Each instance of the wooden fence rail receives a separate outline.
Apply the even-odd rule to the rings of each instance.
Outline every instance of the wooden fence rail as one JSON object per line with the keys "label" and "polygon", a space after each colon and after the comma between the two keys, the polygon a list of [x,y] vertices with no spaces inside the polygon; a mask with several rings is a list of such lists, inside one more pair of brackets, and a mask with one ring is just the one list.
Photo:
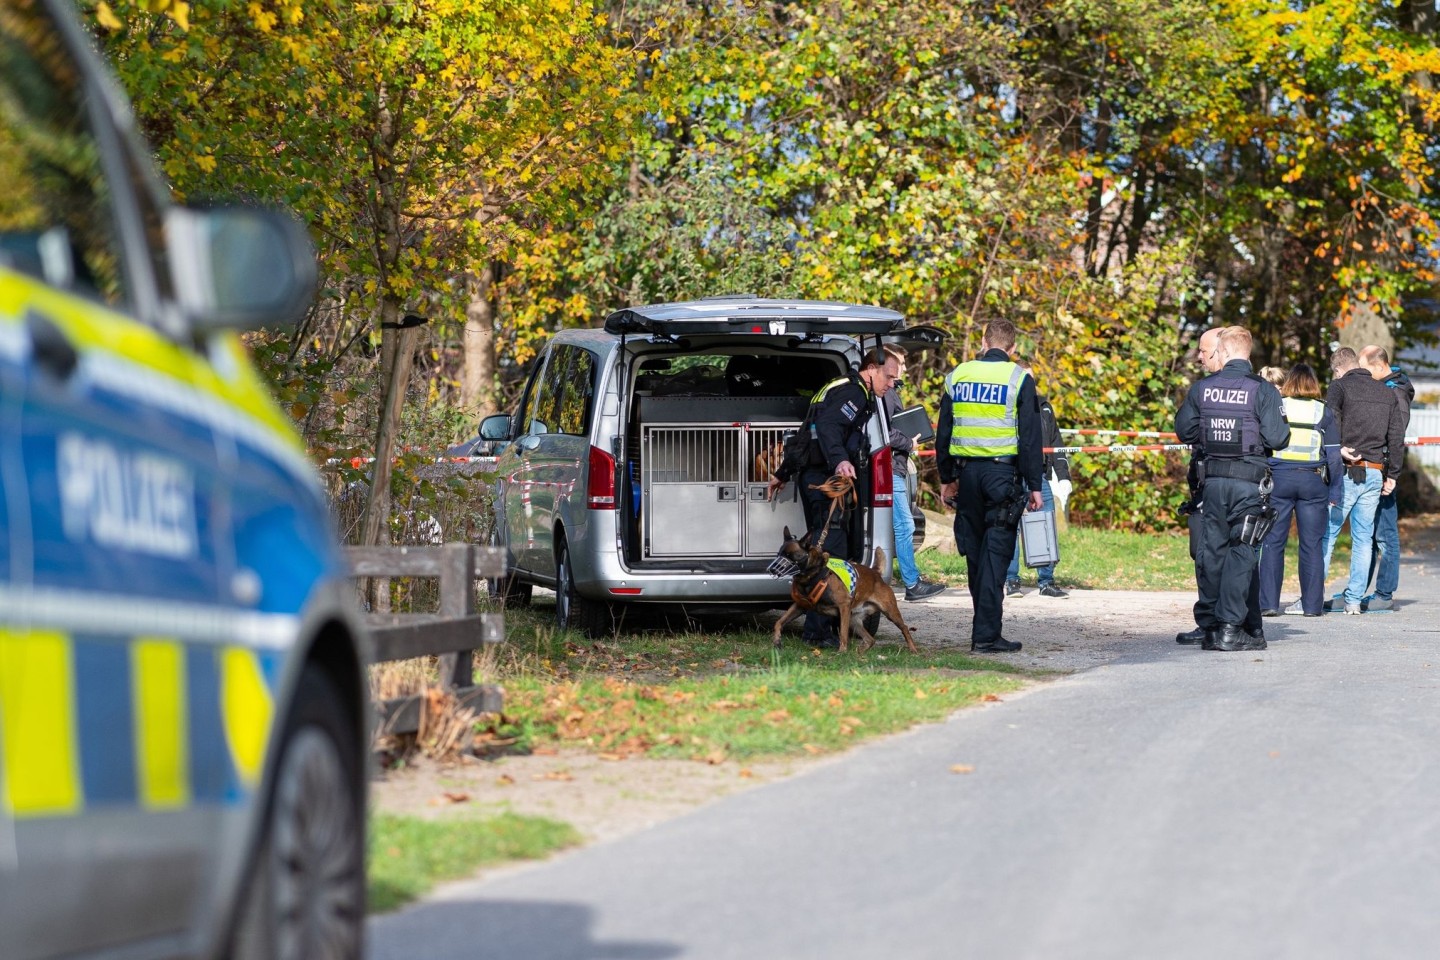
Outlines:
{"label": "wooden fence rail", "polygon": [[[433,546],[346,547],[346,554],[352,577],[426,577],[439,579],[439,611],[433,614],[380,614],[368,619],[376,663],[438,654],[441,687],[454,695],[460,704],[482,712],[499,712],[503,706],[503,692],[495,685],[473,685],[473,651],[480,646],[504,641],[503,614],[475,612],[475,580],[502,576],[506,569],[503,549],[456,543]],[[378,721],[386,731],[396,733],[413,733],[417,730],[422,698],[418,695],[376,703]]]}

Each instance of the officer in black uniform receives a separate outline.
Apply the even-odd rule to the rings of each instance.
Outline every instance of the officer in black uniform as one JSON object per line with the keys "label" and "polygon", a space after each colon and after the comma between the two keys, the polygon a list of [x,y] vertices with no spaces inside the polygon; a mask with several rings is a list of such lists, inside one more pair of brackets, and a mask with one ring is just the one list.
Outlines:
{"label": "officer in black uniform", "polygon": [[1256,597],[1258,546],[1265,529],[1255,526],[1262,516],[1270,483],[1268,455],[1289,443],[1289,430],[1278,389],[1253,373],[1249,360],[1253,340],[1247,329],[1227,326],[1219,334],[1218,353],[1224,364],[1220,371],[1195,383],[1176,415],[1175,432],[1183,442],[1201,446],[1205,462],[1204,496],[1200,519],[1201,539],[1198,555],[1199,598],[1195,606],[1195,619],[1205,631],[1202,648],[1229,651],[1266,649]]}
{"label": "officer in black uniform", "polygon": [[[797,482],[812,540],[818,540],[833,507],[831,497],[816,488],[834,475],[856,480],[858,467],[868,462],[869,452],[865,428],[878,400],[901,375],[898,360],[880,348],[865,353],[860,371],[829,382],[814,395],[802,429],[812,431],[806,464],[793,474],[791,465],[784,463],[776,469],[767,489],[771,500],[792,474]],[[834,619],[814,612],[806,615],[802,636],[806,642],[818,647],[838,648],[838,634]],[[819,547],[835,559],[859,560],[850,553],[849,517],[837,514]]]}
{"label": "officer in black uniform", "polygon": [[942,483],[942,499],[956,508],[955,532],[957,545],[966,558],[968,583],[973,605],[972,650],[979,652],[1016,652],[1023,644],[1001,637],[1005,574],[1014,552],[1021,511],[1042,509],[1043,451],[1041,414],[1033,377],[1009,359],[1016,340],[1016,328],[1008,320],[988,322],[981,344],[981,356],[958,366],[946,379],[946,393],[940,404],[936,443],[938,472]]}
{"label": "officer in black uniform", "polygon": [[[1197,445],[1193,447],[1187,474],[1187,484],[1190,496],[1182,510],[1188,510],[1187,522],[1189,538],[1189,552],[1194,566],[1197,585],[1200,578],[1201,515],[1200,508],[1203,501],[1203,447]],[[1222,367],[1217,348],[1221,327],[1211,327],[1202,332],[1197,343],[1197,358],[1206,376],[1218,372]],[[1205,628],[1198,622],[1194,630],[1176,634],[1176,642],[1182,644],[1199,644],[1205,637]]]}

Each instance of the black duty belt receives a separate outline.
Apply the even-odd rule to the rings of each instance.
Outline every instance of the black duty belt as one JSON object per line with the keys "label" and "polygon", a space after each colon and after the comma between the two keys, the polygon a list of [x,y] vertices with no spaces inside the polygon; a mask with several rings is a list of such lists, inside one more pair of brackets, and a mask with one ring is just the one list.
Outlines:
{"label": "black duty belt", "polygon": [[1211,457],[1205,460],[1205,475],[1207,479],[1224,478],[1260,483],[1271,473],[1268,465],[1251,463],[1241,460],[1220,459]]}
{"label": "black duty belt", "polygon": [[968,456],[963,456],[954,458],[962,465],[969,462],[996,463],[1014,465],[1017,461],[1017,457],[1013,455],[1009,456],[986,457]]}

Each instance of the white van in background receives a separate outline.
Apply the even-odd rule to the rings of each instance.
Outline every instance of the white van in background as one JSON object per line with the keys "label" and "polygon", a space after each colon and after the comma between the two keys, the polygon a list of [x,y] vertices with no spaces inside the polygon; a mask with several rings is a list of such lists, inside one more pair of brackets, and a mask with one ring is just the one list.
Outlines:
{"label": "white van in background", "polygon": [[[800,425],[816,390],[859,365],[863,351],[886,341],[938,344],[944,336],[927,328],[905,329],[903,315],[883,308],[842,303],[730,297],[625,309],[609,315],[602,329],[563,329],[543,347],[514,412],[483,420],[480,436],[499,445],[493,543],[506,548],[513,571],[498,588],[510,602],[527,602],[535,584],[557,591],[557,625],[607,636],[630,604],[681,604],[694,613],[759,610],[789,605],[789,584],[766,574],[788,525],[795,532],[806,527],[798,492],[789,483],[773,503],[766,500],[770,452]],[[883,411],[868,422],[870,455],[856,479],[861,508],[851,512],[849,534],[856,558],[870,559],[876,546],[893,558],[891,457]]]}

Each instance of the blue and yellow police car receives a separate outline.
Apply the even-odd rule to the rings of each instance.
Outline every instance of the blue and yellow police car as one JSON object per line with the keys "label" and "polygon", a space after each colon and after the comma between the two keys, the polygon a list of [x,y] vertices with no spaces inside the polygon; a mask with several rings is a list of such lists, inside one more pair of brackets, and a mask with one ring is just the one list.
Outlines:
{"label": "blue and yellow police car", "polygon": [[0,957],[358,957],[364,916],[364,638],[354,619],[328,511],[302,447],[249,364],[236,331],[295,320],[309,304],[315,278],[313,252],[303,228],[279,213],[247,207],[189,209],[169,203],[117,88],[66,0],[0,1]]}

